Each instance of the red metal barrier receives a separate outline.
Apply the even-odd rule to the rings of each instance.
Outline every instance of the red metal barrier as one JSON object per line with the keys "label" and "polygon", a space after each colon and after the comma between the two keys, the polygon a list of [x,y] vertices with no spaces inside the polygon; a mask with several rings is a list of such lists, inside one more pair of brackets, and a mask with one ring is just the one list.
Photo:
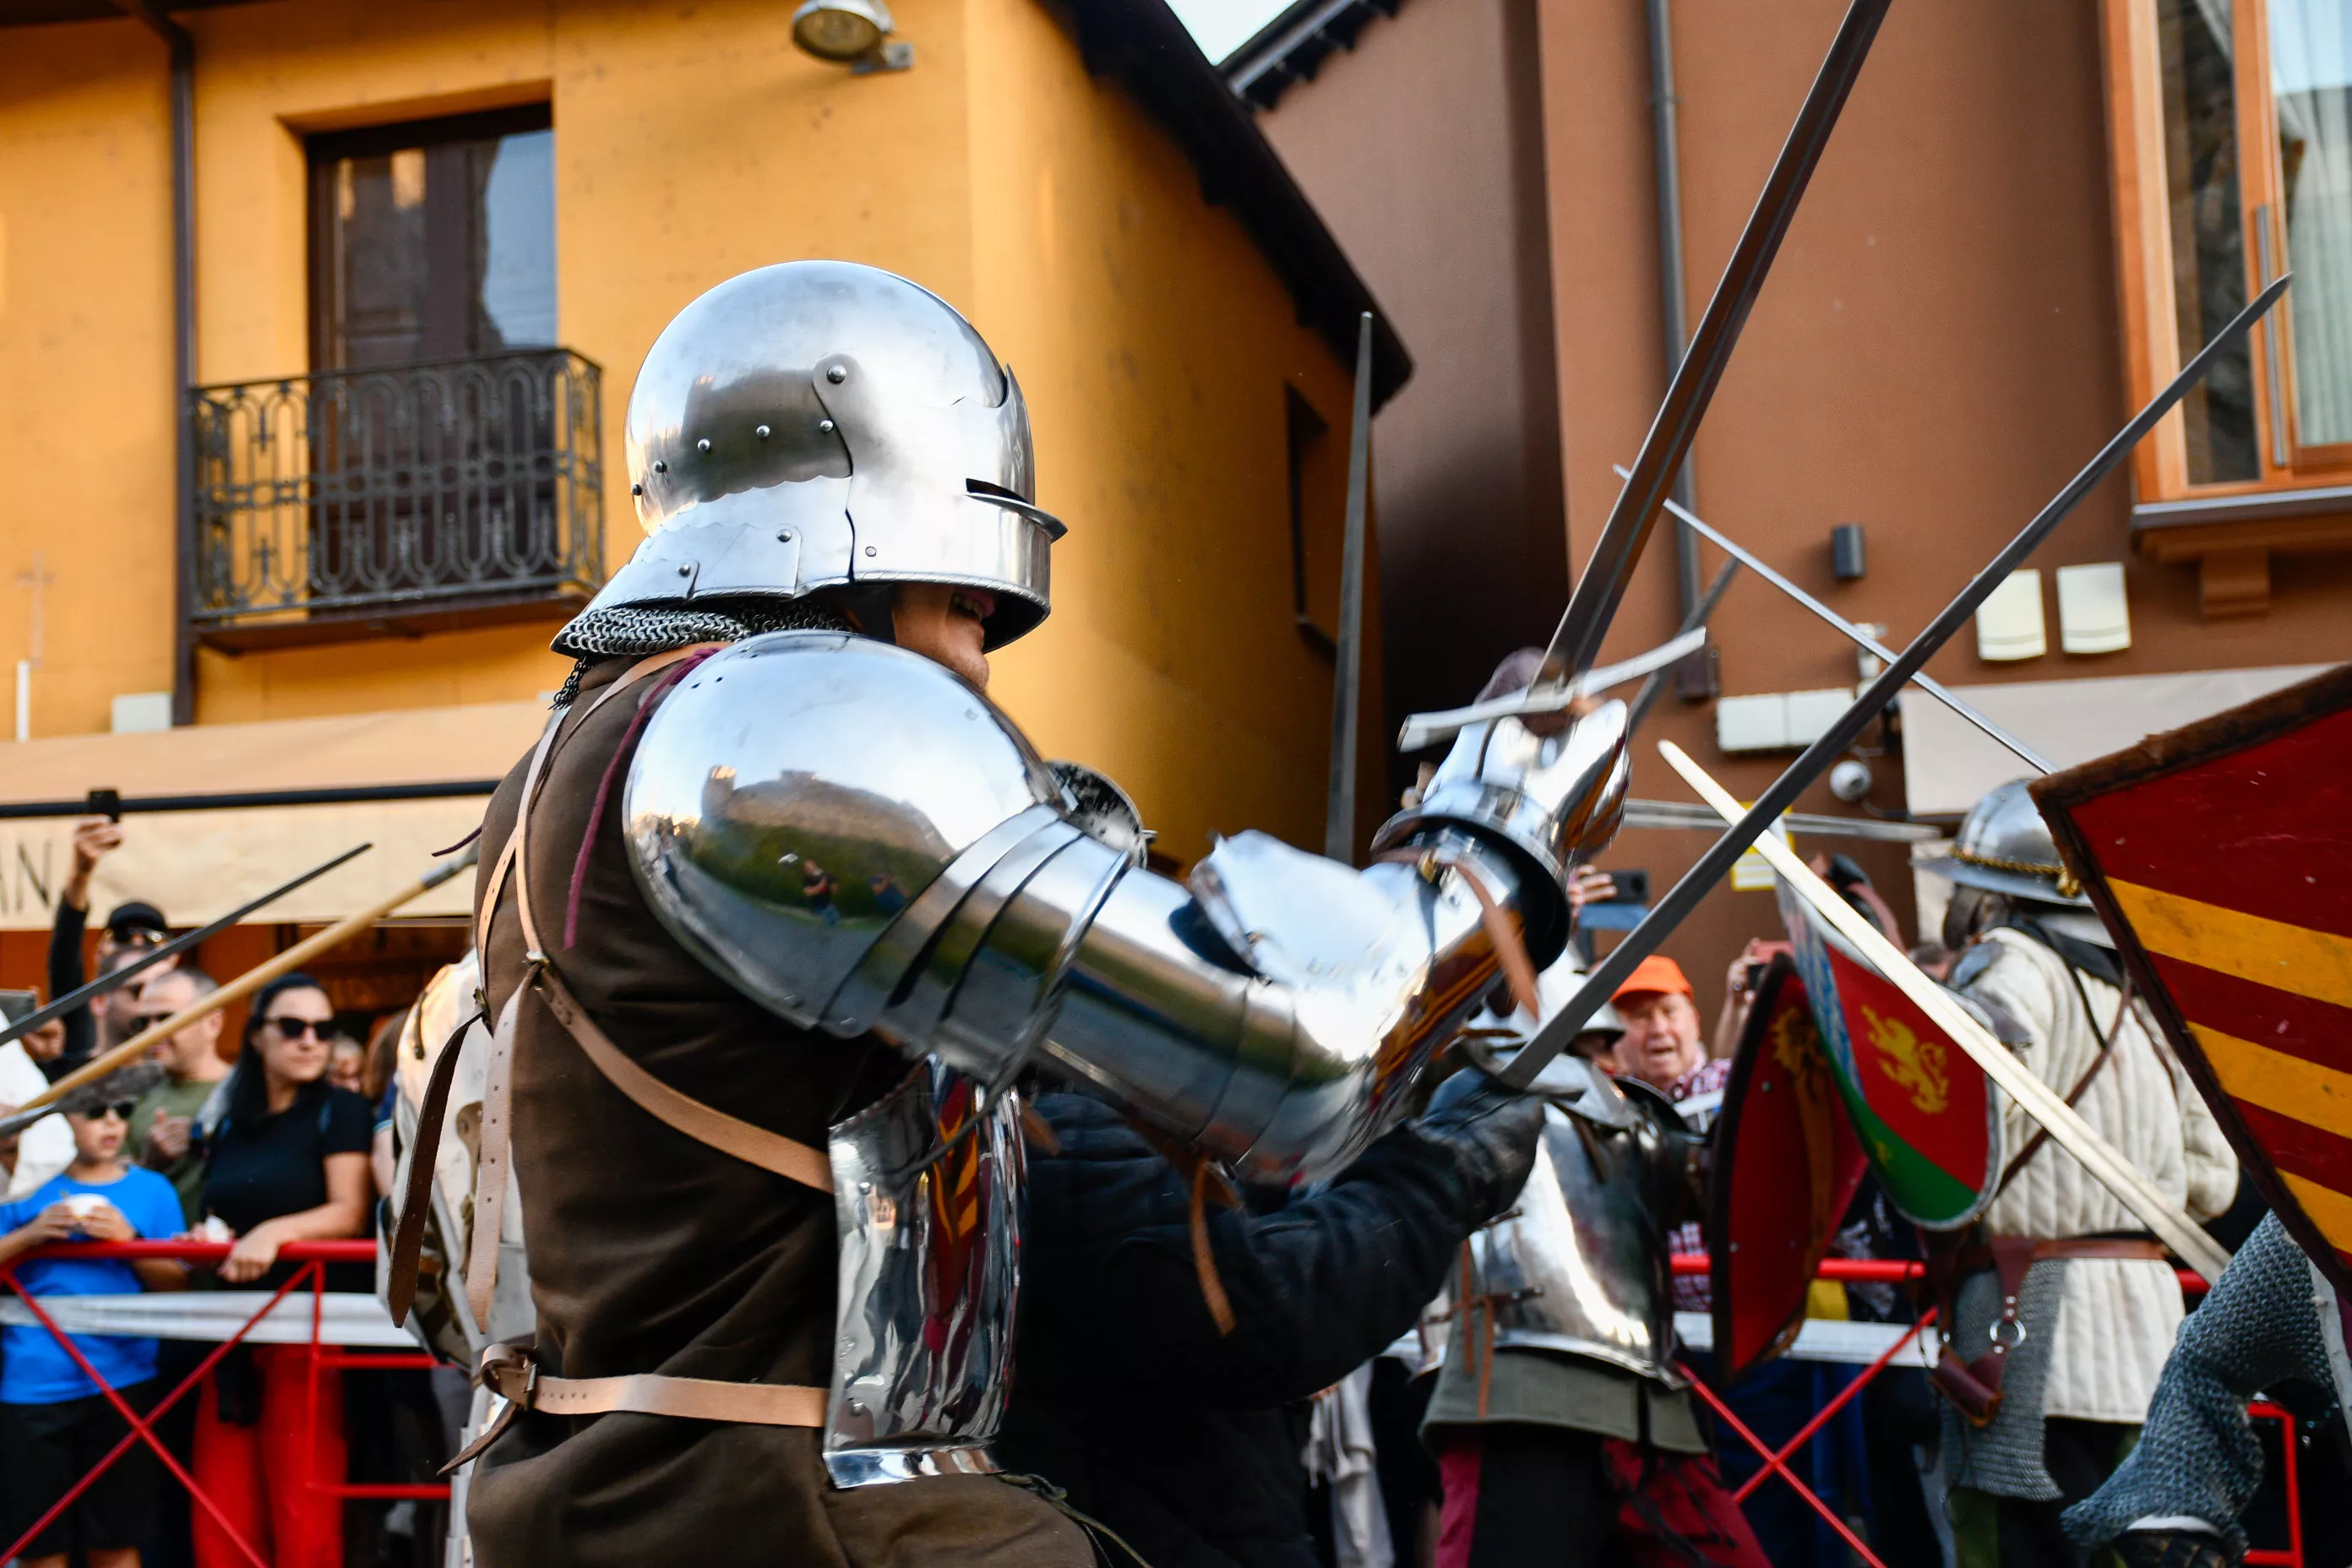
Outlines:
{"label": "red metal barrier", "polygon": [[[300,1265],[267,1301],[142,1417],[89,1364],[68,1331],[18,1282],[15,1266],[0,1267],[0,1283],[16,1294],[131,1428],[98,1464],[0,1554],[0,1563],[13,1560],[133,1444],[143,1442],[254,1568],[272,1568],[155,1436],[152,1427],[164,1413],[197,1388],[217,1363],[289,1295],[306,1285],[311,1292],[311,1361],[306,1401],[306,1452],[318,1450],[319,1375],[349,1369],[423,1369],[436,1364],[431,1356],[418,1353],[349,1353],[321,1344],[325,1264],[332,1262],[373,1262],[376,1247],[371,1240],[291,1242],[280,1249],[280,1261]],[[228,1243],[141,1240],[132,1242],[52,1244],[26,1256],[29,1258],[154,1259],[218,1263],[231,1250]],[[314,1473],[306,1479],[311,1487],[339,1499],[447,1500],[447,1485],[383,1485],[327,1481]]]}
{"label": "red metal barrier", "polygon": [[[131,1428],[97,1465],[0,1555],[0,1563],[13,1559],[134,1443],[144,1442],[255,1568],[273,1568],[234,1530],[215,1504],[153,1436],[154,1421],[194,1389],[223,1356],[292,1291],[307,1286],[312,1292],[310,1381],[306,1402],[307,1447],[316,1453],[320,1374],[347,1370],[429,1368],[435,1361],[424,1353],[349,1352],[321,1344],[325,1263],[373,1261],[374,1243],[352,1240],[288,1244],[280,1252],[280,1260],[301,1265],[289,1280],[142,1418],[95,1372],[70,1337],[18,1283],[14,1267],[0,1268],[0,1282],[18,1295]],[[1832,1509],[1801,1480],[1788,1461],[1932,1322],[1931,1310],[1850,1383],[1780,1449],[1772,1449],[1742,1423],[1715,1391],[1694,1374],[1690,1384],[1722,1423],[1757,1453],[1764,1467],[1734,1494],[1743,1501],[1770,1477],[1780,1478],[1827,1522],[1867,1568],[1887,1568]],[[2245,1557],[2250,1568],[2305,1568],[2297,1496],[2299,1468],[2294,1422],[2285,1412],[2265,1402],[2255,1402],[2249,1415],[2283,1423],[2282,1479],[2288,1500],[2288,1545],[2285,1551],[2255,1550]],[[226,1243],[139,1241],[52,1245],[27,1256],[36,1258],[168,1258],[190,1262],[217,1262],[231,1250]],[[1925,1268],[1916,1262],[1828,1259],[1819,1277],[1834,1281],[1903,1283],[1921,1278]],[[326,1482],[313,1475],[310,1484],[340,1499],[446,1500],[447,1485]],[[1677,1254],[1671,1262],[1676,1275],[1706,1275],[1708,1262],[1704,1254]],[[2182,1270],[2183,1289],[2202,1291],[2203,1280]]]}
{"label": "red metal barrier", "polygon": [[[1888,1568],[1836,1512],[1799,1478],[1788,1461],[1934,1321],[1932,1309],[1853,1380],[1780,1449],[1773,1449],[1739,1419],[1722,1398],[1686,1365],[1682,1369],[1697,1394],[1723,1425],[1756,1453],[1764,1467],[1736,1489],[1735,1500],[1743,1502],[1769,1478],[1779,1477],[1829,1524],[1866,1568]],[[2265,1401],[2256,1401],[2248,1407],[2252,1419],[2280,1421],[2283,1434],[2282,1483],[2284,1489],[2289,1542],[2284,1551],[2253,1549],[2244,1557],[2249,1568],[2305,1568],[2300,1516],[2299,1475],[2295,1425],[2290,1414]],[[1906,1283],[1923,1278],[1926,1266],[1916,1261],[1830,1258],[1822,1263],[1818,1278],[1839,1282]],[[1706,1277],[1709,1262],[1706,1254],[1675,1254],[1671,1260],[1674,1274]],[[2204,1279],[2186,1269],[2178,1271],[2183,1291],[2201,1294],[2208,1287]]]}

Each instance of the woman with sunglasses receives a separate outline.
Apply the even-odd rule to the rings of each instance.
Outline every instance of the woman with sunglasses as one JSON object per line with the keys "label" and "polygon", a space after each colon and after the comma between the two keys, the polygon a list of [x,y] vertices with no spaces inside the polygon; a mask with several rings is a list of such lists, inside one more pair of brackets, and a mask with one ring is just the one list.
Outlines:
{"label": "woman with sunglasses", "polygon": [[[256,994],[238,1061],[219,1100],[224,1111],[205,1130],[205,1208],[236,1234],[235,1246],[217,1271],[224,1285],[274,1289],[293,1269],[278,1257],[286,1243],[364,1235],[373,1184],[368,1163],[373,1117],[362,1098],[326,1082],[335,1008],[318,981],[299,972],[281,976]],[[220,1363],[203,1395],[197,1421],[194,1469],[197,1481],[240,1534],[277,1568],[341,1568],[341,1502],[311,1488],[311,1478],[340,1483],[345,1466],[341,1381],[333,1372],[316,1374],[316,1426],[305,1417],[313,1378],[311,1344],[242,1346]],[[197,1568],[227,1568],[247,1559],[219,1526],[200,1510],[192,1521]],[[331,1267],[330,1287],[366,1289],[364,1265]],[[349,1268],[363,1276],[356,1284],[334,1277]]]}

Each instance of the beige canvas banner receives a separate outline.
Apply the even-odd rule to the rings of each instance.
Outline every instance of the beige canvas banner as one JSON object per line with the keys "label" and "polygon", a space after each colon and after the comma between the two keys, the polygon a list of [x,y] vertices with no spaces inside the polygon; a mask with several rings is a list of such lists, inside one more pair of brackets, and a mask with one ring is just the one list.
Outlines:
{"label": "beige canvas banner", "polygon": [[[455,845],[479,824],[487,795],[432,800],[130,815],[123,819],[124,846],[100,862],[90,893],[94,920],[129,898],[153,902],[174,926],[200,925],[359,843],[373,842],[375,848],[257,912],[255,923],[331,921],[388,897],[431,868],[433,852]],[[74,818],[0,819],[0,930],[47,930],[70,863]],[[469,914],[475,877],[469,870],[405,906],[404,916]]]}

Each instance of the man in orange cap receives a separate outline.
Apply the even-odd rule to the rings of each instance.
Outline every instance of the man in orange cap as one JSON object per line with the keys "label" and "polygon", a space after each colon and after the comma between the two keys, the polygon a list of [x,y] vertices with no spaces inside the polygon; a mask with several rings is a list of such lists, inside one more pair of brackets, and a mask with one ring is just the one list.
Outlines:
{"label": "man in orange cap", "polygon": [[1654,953],[1641,962],[1611,998],[1626,1028],[1614,1051],[1612,1068],[1619,1076],[1635,1078],[1676,1100],[1719,1086],[1685,1083],[1708,1062],[1701,1034],[1701,1021],[1692,985],[1678,964],[1669,957]]}

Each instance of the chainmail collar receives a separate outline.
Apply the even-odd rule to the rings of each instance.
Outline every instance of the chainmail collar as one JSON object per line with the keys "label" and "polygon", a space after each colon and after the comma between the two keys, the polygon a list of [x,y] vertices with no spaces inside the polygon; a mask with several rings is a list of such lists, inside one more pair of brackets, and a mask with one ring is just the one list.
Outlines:
{"label": "chainmail collar", "polygon": [[820,598],[749,597],[712,602],[697,607],[625,605],[592,607],[572,620],[555,636],[551,648],[577,661],[555,698],[556,706],[570,704],[586,670],[607,658],[649,656],[701,642],[732,642],[762,633],[785,630],[853,630],[839,613]]}

